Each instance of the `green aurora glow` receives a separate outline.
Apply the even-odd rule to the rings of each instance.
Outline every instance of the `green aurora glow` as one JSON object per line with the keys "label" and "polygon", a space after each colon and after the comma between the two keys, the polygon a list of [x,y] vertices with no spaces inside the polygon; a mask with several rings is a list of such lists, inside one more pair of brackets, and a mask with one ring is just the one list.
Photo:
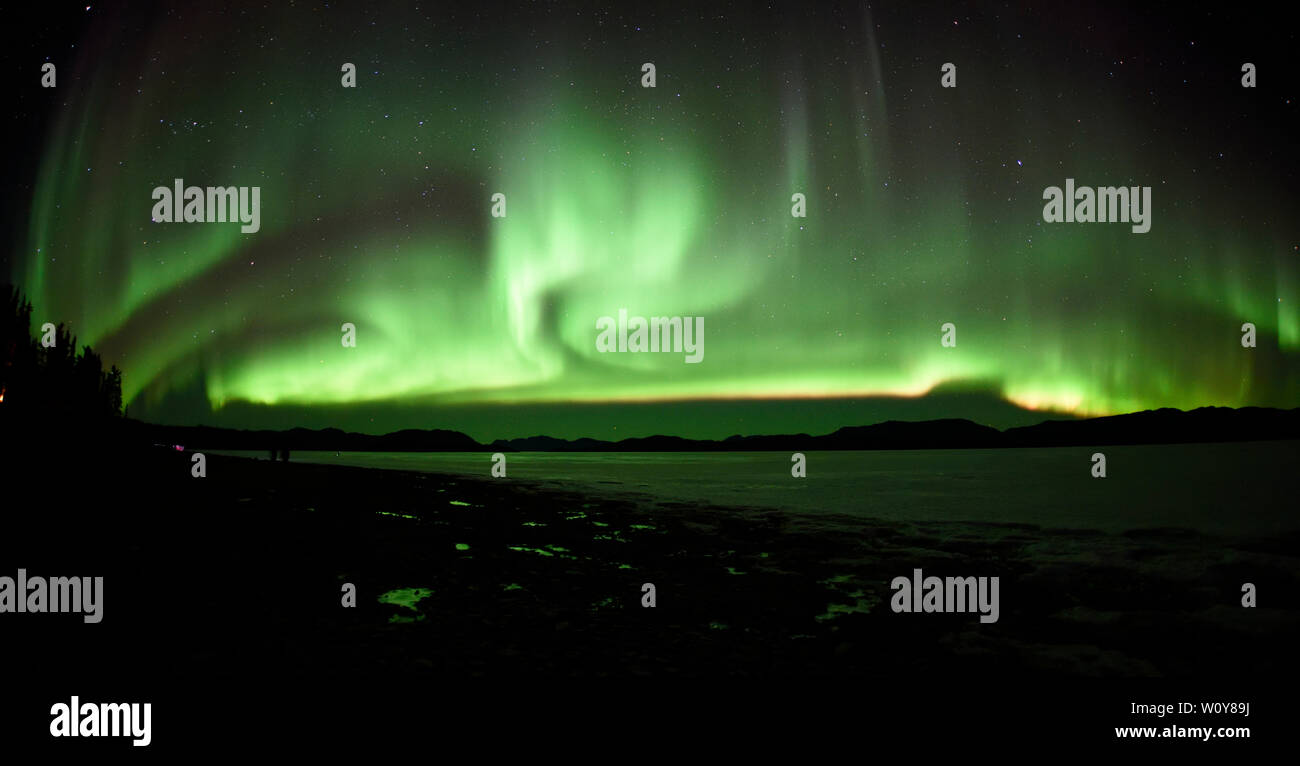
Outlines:
{"label": "green aurora glow", "polygon": [[[430,29],[434,47],[414,33],[383,36],[347,23],[314,27],[287,10],[252,45],[222,16],[159,23],[135,51],[105,47],[60,75],[64,107],[41,162],[27,246],[14,277],[35,303],[37,321],[63,321],[125,371],[124,394],[137,415],[196,385],[216,411],[235,403],[297,407],[392,403],[439,407],[515,404],[920,396],[938,386],[982,382],[1022,408],[1102,415],[1163,406],[1296,406],[1300,331],[1292,191],[1279,191],[1262,161],[1249,166],[1257,185],[1217,164],[1203,134],[1180,132],[1156,110],[1132,110],[1123,85],[1079,88],[1065,104],[1051,67],[1019,65],[1014,90],[971,60],[953,92],[938,88],[941,50],[880,48],[872,29],[800,48],[775,30],[743,47],[724,36],[690,49],[650,34],[604,45],[529,45],[525,33]],[[1070,177],[1082,185],[1151,185],[1155,196],[1151,233],[1135,236],[1125,224],[1043,224],[1041,191]],[[261,232],[241,235],[237,224],[151,224],[151,190],[176,178],[200,186],[261,186]],[[622,308],[637,316],[704,316],[705,362],[685,365],[681,354],[599,354],[595,321]],[[658,88],[639,88],[641,62],[657,62]],[[343,61],[358,63],[358,88],[338,85]],[[1257,325],[1260,348],[1241,348],[1241,323]],[[792,193],[807,194],[808,218],[790,217]],[[942,323],[957,324],[958,347],[940,347]],[[488,215],[494,192],[507,194],[507,218]],[[357,325],[357,348],[339,344],[343,322]]]}

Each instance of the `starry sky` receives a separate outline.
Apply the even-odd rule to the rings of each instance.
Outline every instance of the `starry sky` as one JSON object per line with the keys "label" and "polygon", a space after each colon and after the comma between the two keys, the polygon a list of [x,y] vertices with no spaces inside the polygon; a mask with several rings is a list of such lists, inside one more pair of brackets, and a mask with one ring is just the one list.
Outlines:
{"label": "starry sky", "polygon": [[[197,4],[64,7],[9,33],[5,58],[16,86],[4,224],[10,243],[3,268],[34,302],[36,322],[63,321],[121,369],[131,416],[151,421],[240,427],[455,428],[482,440],[545,433],[559,437],[815,432],[888,418],[966,417],[1003,428],[1057,416],[1102,415],[1159,407],[1300,406],[1300,270],[1292,20],[1188,7],[1175,18],[1114,3],[1044,9],[1013,3],[951,4],[918,11],[907,4],[612,4],[608,10],[569,6],[290,3],[243,9]],[[1042,191],[1070,177],[1080,186],[1152,186],[1151,231],[1135,235],[1128,225],[1044,223]],[[261,187],[261,231],[243,235],[237,223],[169,224],[151,221],[153,188],[185,185]],[[598,353],[596,322],[623,309],[636,316],[704,316],[704,362],[686,365],[681,353]],[[41,63],[58,66],[57,88],[39,87]],[[1241,87],[1241,63],[1257,64],[1258,88]],[[1242,323],[1257,326],[1258,347],[1241,348]],[[957,88],[940,87],[943,63],[956,64]],[[656,64],[656,88],[641,88],[642,63]],[[807,218],[791,216],[791,194],[806,195]],[[341,87],[343,63],[356,64],[356,89]],[[356,348],[341,345],[341,324],[356,325]],[[493,194],[506,194],[506,217],[491,217]],[[956,325],[956,347],[942,346],[940,325]]]}

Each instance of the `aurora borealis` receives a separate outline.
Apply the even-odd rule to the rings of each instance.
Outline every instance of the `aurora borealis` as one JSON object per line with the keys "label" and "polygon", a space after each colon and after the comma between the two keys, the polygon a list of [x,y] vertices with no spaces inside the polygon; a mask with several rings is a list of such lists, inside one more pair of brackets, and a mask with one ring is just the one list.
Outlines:
{"label": "aurora borealis", "polygon": [[[343,9],[321,4],[242,12],[178,7],[150,13],[92,9],[76,48],[32,45],[25,99],[50,113],[10,270],[43,321],[62,321],[124,371],[123,392],[134,417],[237,426],[456,427],[477,438],[588,435],[602,413],[650,412],[619,433],[722,436],[737,432],[737,412],[768,413],[791,400],[839,402],[973,389],[1027,409],[1093,416],[1159,407],[1300,405],[1300,237],[1296,230],[1293,87],[1278,37],[1242,33],[1217,40],[1174,34],[1149,43],[1121,6],[1099,8],[1086,25],[1069,12],[916,11],[821,5],[782,12],[727,6],[665,12],[632,6],[606,12],[500,9],[464,13],[433,6]],[[202,186],[260,186],[261,231],[242,235],[237,224],[153,224],[151,190],[178,177]],[[1125,224],[1044,224],[1042,191],[1069,178],[1089,186],[1152,186],[1152,230],[1135,236]],[[596,321],[623,309],[632,315],[705,317],[707,357],[689,365],[677,354],[598,354]],[[59,65],[58,88],[42,92],[37,69],[47,59]],[[757,413],[744,422],[748,433],[792,425]],[[1240,87],[1241,61],[1260,66],[1259,87]],[[940,65],[957,64],[957,88],[940,88]],[[1255,324],[1259,347],[1242,349],[1240,325]],[[343,63],[357,64],[357,88],[340,87]],[[640,87],[642,62],[656,64],[657,87]],[[940,346],[940,325],[956,324],[957,347]],[[807,195],[807,218],[790,216],[792,194]],[[356,324],[356,348],[340,345],[340,325]],[[490,198],[506,194],[507,216],[493,219]],[[704,400],[729,414],[710,422]]]}

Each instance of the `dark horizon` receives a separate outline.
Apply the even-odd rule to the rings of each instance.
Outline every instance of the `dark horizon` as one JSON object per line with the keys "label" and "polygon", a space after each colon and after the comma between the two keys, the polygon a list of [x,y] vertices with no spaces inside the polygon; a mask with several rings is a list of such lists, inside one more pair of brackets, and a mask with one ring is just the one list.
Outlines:
{"label": "dark horizon", "polygon": [[388,451],[702,451],[996,448],[1131,444],[1206,443],[1300,439],[1300,409],[1204,407],[1186,411],[1167,408],[1091,418],[1046,419],[1033,424],[999,429],[962,418],[941,418],[909,421],[889,420],[859,425],[843,425],[826,432],[801,431],[734,434],[718,439],[690,439],[663,433],[605,439],[587,436],[567,438],[541,433],[482,441],[453,428],[405,428],[376,435],[337,428],[233,429],[201,425],[190,426],[150,423],[129,419],[128,431],[195,447],[235,449],[289,448],[303,450]]}
{"label": "dark horizon", "polygon": [[210,410],[195,390],[190,398],[171,399],[152,407],[142,401],[130,406],[129,413],[135,419],[160,425],[205,426],[245,430],[336,429],[358,433],[377,435],[413,428],[460,431],[482,442],[541,435],[565,439],[593,438],[612,441],[630,437],[671,436],[692,439],[723,439],[733,435],[757,435],[779,433],[828,433],[843,426],[872,424],[894,420],[920,421],[961,418],[1000,429],[1035,424],[1049,418],[1077,419],[1073,414],[1030,410],[1003,399],[994,389],[941,387],[926,395],[915,397],[887,397],[755,399],[699,399],[647,402],[550,402],[507,404],[443,405],[391,402],[362,402],[331,406],[272,406],[234,401]]}

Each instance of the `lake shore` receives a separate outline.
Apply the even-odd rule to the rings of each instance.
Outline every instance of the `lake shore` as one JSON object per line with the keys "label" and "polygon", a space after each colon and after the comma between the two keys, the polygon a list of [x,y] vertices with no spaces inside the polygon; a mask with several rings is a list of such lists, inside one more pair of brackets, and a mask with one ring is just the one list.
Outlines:
{"label": "lake shore", "polygon": [[[1295,635],[1297,618],[1277,600],[1297,591],[1296,538],[1224,539],[1173,528],[1114,534],[1082,530],[1046,530],[1023,524],[863,522],[861,518],[812,518],[772,510],[639,502],[539,488],[535,483],[211,457],[207,482],[211,513],[257,536],[256,546],[228,545],[249,570],[276,571],[275,586],[264,593],[256,621],[283,640],[297,634],[294,663],[306,674],[325,664],[335,672],[515,675],[983,675],[1131,677],[1269,673],[1286,664],[1282,635]],[[999,576],[1001,610],[996,624],[982,624],[975,613],[913,614],[892,612],[890,582],[917,569],[934,576]],[[1240,604],[1242,582],[1266,583],[1271,604],[1244,610]],[[357,586],[357,607],[342,609],[340,590],[343,582]],[[643,583],[655,584],[656,607],[642,607]],[[1205,652],[1207,645],[1226,655],[1222,666]]]}
{"label": "lake shore", "polygon": [[[72,494],[34,514],[14,517],[24,565],[40,574],[107,574],[103,636],[116,636],[115,650],[148,665],[158,650],[199,678],[406,679],[453,677],[839,677],[1134,678],[1138,677],[1266,679],[1296,671],[1290,645],[1297,632],[1297,534],[1231,538],[1169,528],[1113,533],[976,522],[913,522],[615,497],[543,487],[534,482],[207,456],[206,478],[193,478],[189,452],[123,449],[92,478],[59,489]],[[929,577],[999,577],[999,619],[984,624],[977,613],[895,613],[890,582],[919,570]],[[39,651],[74,653],[79,632],[55,630]],[[1248,581],[1260,589],[1258,608],[1241,608],[1241,586]],[[172,635],[161,648],[140,645],[139,636]],[[655,585],[655,608],[642,607],[644,583]],[[355,607],[343,607],[344,585],[355,585]]]}

